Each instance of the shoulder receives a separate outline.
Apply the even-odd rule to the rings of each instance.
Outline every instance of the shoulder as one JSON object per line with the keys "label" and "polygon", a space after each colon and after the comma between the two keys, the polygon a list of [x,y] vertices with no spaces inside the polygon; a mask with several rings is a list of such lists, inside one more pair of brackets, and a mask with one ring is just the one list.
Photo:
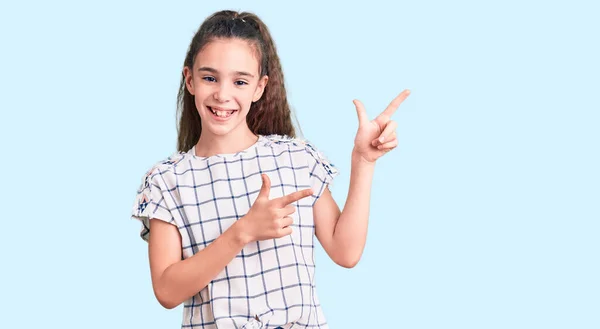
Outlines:
{"label": "shoulder", "polygon": [[270,135],[264,135],[263,137],[264,145],[267,146],[275,146],[279,145],[287,147],[292,147],[297,146],[301,143],[301,139],[299,138],[289,136],[285,135],[272,134]]}
{"label": "shoulder", "polygon": [[307,139],[282,135],[278,135],[275,134],[263,136],[263,146],[272,148],[278,153],[286,150],[295,153],[299,153],[315,158],[324,158],[320,151],[309,141]]}
{"label": "shoulder", "polygon": [[176,168],[182,161],[186,155],[186,152],[176,152],[171,154],[171,155],[156,162],[147,170],[143,177],[142,187],[148,186],[153,179],[158,175],[163,175],[175,172]]}
{"label": "shoulder", "polygon": [[272,135],[268,135],[264,136],[265,146],[278,147],[288,148],[296,150],[316,151],[316,148],[312,144],[312,143],[305,139],[296,137],[292,137],[284,135],[278,135],[274,134]]}
{"label": "shoulder", "polygon": [[311,142],[307,139],[282,135],[267,135],[269,136],[264,136],[265,146],[269,146],[280,149],[282,151],[286,149],[293,152],[299,152],[305,155],[309,162],[320,164],[329,174],[337,174],[337,169],[334,164],[330,162],[328,158]]}

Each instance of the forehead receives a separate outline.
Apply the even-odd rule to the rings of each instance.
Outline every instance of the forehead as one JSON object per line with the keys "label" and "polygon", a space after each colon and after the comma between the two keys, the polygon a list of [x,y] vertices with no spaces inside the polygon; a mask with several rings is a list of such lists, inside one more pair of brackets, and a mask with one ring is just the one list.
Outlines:
{"label": "forehead", "polygon": [[253,46],[247,41],[234,38],[229,39],[216,39],[206,44],[196,57],[195,67],[211,67],[222,73],[241,71],[254,73],[258,73],[259,67],[259,60],[256,52]]}

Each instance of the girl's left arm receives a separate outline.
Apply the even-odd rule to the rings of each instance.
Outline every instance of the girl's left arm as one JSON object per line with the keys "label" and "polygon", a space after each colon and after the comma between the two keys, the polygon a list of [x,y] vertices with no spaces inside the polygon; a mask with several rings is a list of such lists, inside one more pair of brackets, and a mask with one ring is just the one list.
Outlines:
{"label": "girl's left arm", "polygon": [[365,109],[360,101],[354,100],[359,120],[359,126],[351,157],[351,169],[349,190],[343,210],[341,211],[332,196],[330,191],[326,188],[314,206],[314,218],[316,235],[324,249],[331,259],[339,265],[348,268],[354,267],[361,258],[366,242],[370,203],[371,188],[375,165],[375,161],[398,145],[395,130],[398,124],[391,120],[391,116],[410,92],[405,90],[393,100],[383,112],[373,120],[369,122]]}
{"label": "girl's left arm", "polygon": [[374,163],[368,163],[353,151],[349,189],[345,205],[341,212],[327,187],[314,205],[314,218],[316,229],[316,235],[324,249],[332,260],[338,265],[348,268],[354,267],[361,258],[366,242],[372,180],[374,169]]}

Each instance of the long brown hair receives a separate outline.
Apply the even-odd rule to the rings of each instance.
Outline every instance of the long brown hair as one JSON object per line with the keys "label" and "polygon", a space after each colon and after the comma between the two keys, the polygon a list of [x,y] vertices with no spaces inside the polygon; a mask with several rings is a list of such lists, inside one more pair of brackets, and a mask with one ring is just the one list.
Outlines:
{"label": "long brown hair", "polygon": [[[296,137],[295,129],[292,123],[292,113],[289,106],[285,89],[283,73],[274,42],[266,25],[254,13],[225,10],[213,14],[204,21],[192,39],[183,65],[192,69],[197,55],[203,47],[213,40],[227,38],[236,38],[248,41],[258,53],[261,77],[267,75],[269,79],[262,96],[257,102],[252,103],[247,118],[248,127],[255,134],[265,135],[276,134]],[[177,99],[177,113],[179,124],[177,128],[178,134],[178,140],[177,147],[178,151],[186,151],[192,148],[197,142],[201,133],[201,119],[194,101],[194,96],[186,89],[185,78],[183,72]]]}

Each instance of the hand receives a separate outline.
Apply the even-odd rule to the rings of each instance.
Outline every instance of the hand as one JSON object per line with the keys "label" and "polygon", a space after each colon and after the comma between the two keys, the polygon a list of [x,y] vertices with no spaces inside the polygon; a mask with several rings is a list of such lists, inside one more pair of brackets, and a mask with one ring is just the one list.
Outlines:
{"label": "hand", "polygon": [[410,90],[405,90],[394,99],[382,113],[370,122],[363,105],[359,100],[354,100],[359,121],[359,127],[355,139],[354,152],[368,162],[374,162],[383,155],[395,148],[398,144],[395,130],[398,124],[390,118],[400,105],[410,94]]}
{"label": "hand", "polygon": [[313,191],[310,189],[306,189],[292,193],[269,201],[269,195],[271,184],[269,177],[265,174],[261,174],[262,186],[257,198],[247,214],[239,220],[246,243],[257,241],[283,237],[292,233],[292,228],[289,226],[294,223],[291,216],[295,211],[295,207],[291,204],[305,197],[312,195]]}

